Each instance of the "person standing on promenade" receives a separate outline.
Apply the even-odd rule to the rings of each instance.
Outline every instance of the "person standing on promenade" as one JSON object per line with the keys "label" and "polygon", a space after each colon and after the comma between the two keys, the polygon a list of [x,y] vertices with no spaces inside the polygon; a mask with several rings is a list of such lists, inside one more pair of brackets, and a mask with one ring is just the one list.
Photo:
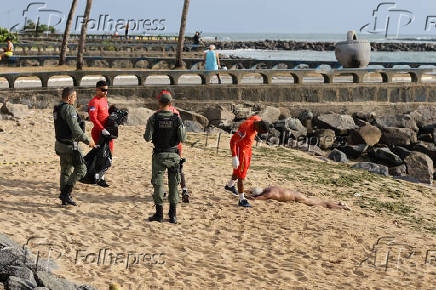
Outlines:
{"label": "person standing on promenade", "polygon": [[84,132],[84,124],[80,119],[74,106],[77,98],[77,93],[71,88],[65,88],[62,93],[62,101],[54,107],[53,115],[54,119],[56,141],[55,146],[55,152],[60,158],[60,165],[61,169],[60,176],[60,189],[61,193],[59,197],[63,205],[69,205],[78,206],[73,200],[71,194],[76,182],[85,176],[87,169],[82,156],[78,142],[83,142],[93,149],[95,146],[95,142],[87,137]]}
{"label": "person standing on promenade", "polygon": [[169,219],[170,223],[177,224],[176,213],[176,208],[178,201],[178,186],[180,182],[180,163],[181,159],[178,153],[178,145],[186,140],[186,132],[181,118],[170,110],[172,99],[170,94],[164,93],[159,99],[159,111],[154,114],[148,119],[144,139],[148,142],[152,141],[154,147],[152,159],[152,184],[154,188],[153,198],[156,208],[155,214],[149,218],[149,221],[154,221],[163,222],[163,200],[164,196],[163,177],[168,168],[169,200],[170,205],[169,212]]}
{"label": "person standing on promenade", "polygon": [[[96,95],[89,103],[89,117],[94,126],[91,131],[91,135],[95,143],[99,144],[102,135],[109,136],[111,135],[105,128],[106,122],[109,116],[109,111],[107,98],[108,90],[108,84],[104,81],[99,81],[96,85]],[[105,180],[105,176],[96,176],[97,185],[104,187],[109,187]],[[109,143],[110,149],[113,154],[113,139]]]}
{"label": "person standing on promenade", "polygon": [[[215,50],[215,45],[211,44],[209,47],[209,50],[204,53],[204,66],[205,70],[210,71],[217,71],[220,67],[220,62],[219,55]],[[217,73],[218,81],[219,84],[222,84],[221,79],[219,73]]]}
{"label": "person standing on promenade", "polygon": [[[180,167],[181,186],[182,192],[182,202],[187,203],[189,203],[189,193],[187,189],[186,180],[185,175],[183,171],[183,163],[186,162],[186,158],[182,158],[182,145],[180,142],[178,145],[178,154],[179,154],[181,158]],[[180,112],[171,104],[170,103],[169,110],[176,114],[180,117]],[[168,91],[164,90],[159,93],[159,94],[157,98],[159,101],[160,97],[164,94],[168,94],[170,95],[172,94]]]}
{"label": "person standing on promenade", "polygon": [[125,27],[125,35],[126,39],[127,39],[129,32],[130,27],[129,22],[128,22]]}
{"label": "person standing on promenade", "polygon": [[[238,206],[245,207],[251,207],[244,195],[244,186],[243,182],[246,177],[250,165],[252,153],[252,147],[255,137],[258,133],[263,134],[268,132],[269,126],[267,122],[261,120],[260,116],[253,116],[241,124],[237,132],[231,137],[230,145],[232,156],[233,173],[230,181],[225,187],[226,190],[230,191],[235,195],[239,195],[239,201]],[[235,187],[236,181],[238,184],[238,191]]]}
{"label": "person standing on promenade", "polygon": [[1,54],[0,55],[0,62],[4,57],[8,58],[13,56],[14,46],[10,37],[9,36],[6,40],[7,44],[7,47],[3,49],[5,51]]}

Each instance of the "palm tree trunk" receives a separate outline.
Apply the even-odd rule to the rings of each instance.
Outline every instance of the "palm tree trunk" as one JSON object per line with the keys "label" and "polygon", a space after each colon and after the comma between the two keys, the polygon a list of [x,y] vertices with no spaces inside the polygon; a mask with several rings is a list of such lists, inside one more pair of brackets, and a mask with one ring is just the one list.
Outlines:
{"label": "palm tree trunk", "polygon": [[176,55],[176,68],[183,68],[182,56],[184,44],[185,37],[185,33],[187,17],[189,8],[190,0],[184,0],[184,6],[181,19],[181,22],[179,34],[178,43]]}
{"label": "palm tree trunk", "polygon": [[67,45],[69,40],[72,23],[78,3],[78,0],[72,0],[72,3],[70,11],[68,17],[64,34],[63,39],[63,40],[60,52],[59,65],[63,65],[66,63],[66,59]]}
{"label": "palm tree trunk", "polygon": [[85,43],[86,39],[87,29],[89,18],[93,0],[87,0],[84,17],[81,30],[81,34],[80,38],[79,43],[77,58],[77,70],[82,70],[83,68],[83,56]]}

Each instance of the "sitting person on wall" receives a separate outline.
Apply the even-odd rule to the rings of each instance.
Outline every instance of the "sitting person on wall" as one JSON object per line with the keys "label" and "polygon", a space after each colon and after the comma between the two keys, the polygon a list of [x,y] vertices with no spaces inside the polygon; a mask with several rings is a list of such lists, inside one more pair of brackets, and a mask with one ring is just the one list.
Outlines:
{"label": "sitting person on wall", "polygon": [[4,58],[12,57],[13,55],[14,46],[10,37],[9,36],[6,40],[7,44],[7,47],[3,48],[4,53],[0,54],[0,61]]}

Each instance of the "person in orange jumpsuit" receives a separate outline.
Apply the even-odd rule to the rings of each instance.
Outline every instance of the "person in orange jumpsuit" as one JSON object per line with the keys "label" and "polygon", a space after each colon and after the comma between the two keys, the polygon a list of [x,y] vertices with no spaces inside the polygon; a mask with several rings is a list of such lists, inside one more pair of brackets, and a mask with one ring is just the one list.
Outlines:
{"label": "person in orange jumpsuit", "polygon": [[[252,148],[255,138],[258,133],[261,134],[267,133],[270,125],[266,122],[261,120],[261,118],[257,116],[253,116],[241,124],[237,132],[232,137],[230,143],[230,147],[232,155],[232,160],[233,172],[232,177],[228,184],[225,187],[226,190],[230,191],[235,195],[239,195],[239,201],[238,206],[245,207],[251,207],[244,195],[244,187],[243,182],[246,177],[250,165],[252,153]],[[238,183],[238,190],[235,189],[236,180]]]}
{"label": "person in orange jumpsuit", "polygon": [[[106,122],[109,116],[109,110],[107,98],[108,90],[108,84],[104,81],[99,81],[96,85],[96,95],[89,103],[89,117],[94,126],[91,131],[92,140],[98,145],[102,135],[109,136],[110,134],[105,128]],[[104,178],[104,176],[96,176],[97,184],[103,187],[109,187]],[[110,150],[113,152],[113,139],[109,143]]]}
{"label": "person in orange jumpsuit", "polygon": [[[181,186],[182,190],[182,201],[185,203],[189,203],[189,193],[187,189],[185,176],[183,172],[183,163],[187,160],[183,158],[182,158],[182,162],[180,165]],[[170,91],[162,90],[157,97],[158,101],[160,98],[163,94],[167,94],[172,95]],[[171,105],[169,109],[180,117],[180,113],[175,107]],[[180,143],[179,142],[178,148],[180,157],[182,157],[182,144]]]}

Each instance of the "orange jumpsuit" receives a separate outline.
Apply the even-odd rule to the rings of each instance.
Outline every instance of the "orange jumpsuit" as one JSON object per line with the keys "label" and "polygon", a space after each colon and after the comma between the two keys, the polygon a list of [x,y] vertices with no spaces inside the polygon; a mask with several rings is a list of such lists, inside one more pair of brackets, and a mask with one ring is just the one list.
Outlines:
{"label": "orange jumpsuit", "polygon": [[254,127],[255,122],[261,121],[261,118],[257,116],[253,116],[240,125],[238,130],[232,137],[230,142],[230,146],[232,154],[232,157],[237,156],[240,164],[238,169],[234,169],[233,174],[240,179],[245,179],[250,165],[252,153],[252,146],[254,142],[257,132]]}
{"label": "orange jumpsuit", "polygon": [[[109,116],[109,110],[108,105],[107,98],[100,98],[94,97],[89,103],[89,116],[91,121],[94,125],[91,132],[91,135],[95,143],[98,144],[101,134],[102,130],[105,129],[107,119]],[[113,151],[113,139],[109,143],[109,144],[112,153]]]}

